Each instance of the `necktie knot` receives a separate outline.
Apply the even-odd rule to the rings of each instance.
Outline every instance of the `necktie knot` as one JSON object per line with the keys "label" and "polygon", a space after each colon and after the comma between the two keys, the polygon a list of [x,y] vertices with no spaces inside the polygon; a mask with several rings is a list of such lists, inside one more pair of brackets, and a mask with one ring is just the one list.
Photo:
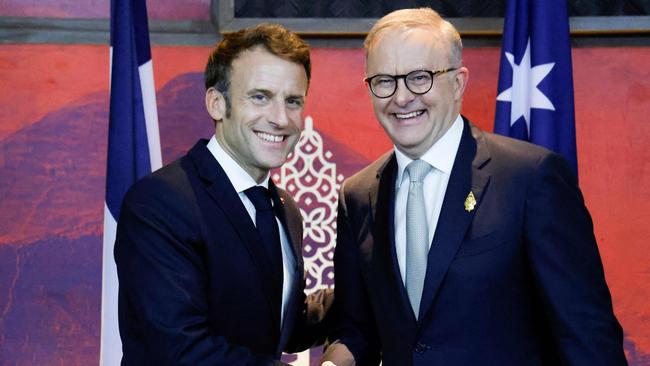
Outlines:
{"label": "necktie knot", "polygon": [[255,207],[256,211],[261,211],[272,210],[271,199],[269,192],[265,187],[257,185],[245,190],[244,192]]}
{"label": "necktie knot", "polygon": [[425,161],[420,159],[417,159],[408,164],[406,168],[406,172],[408,173],[410,181],[413,182],[422,182],[427,173],[431,170],[432,166]]}

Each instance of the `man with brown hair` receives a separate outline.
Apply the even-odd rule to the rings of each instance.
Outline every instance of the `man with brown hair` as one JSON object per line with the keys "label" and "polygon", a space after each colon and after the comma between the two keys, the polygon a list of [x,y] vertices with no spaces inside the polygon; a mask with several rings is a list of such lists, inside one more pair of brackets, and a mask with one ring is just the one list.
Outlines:
{"label": "man with brown hair", "polygon": [[301,214],[294,200],[269,180],[269,170],[281,166],[297,142],[303,128],[302,114],[310,77],[310,58],[308,45],[295,34],[277,25],[264,24],[225,36],[210,56],[205,70],[206,108],[215,124],[215,135],[209,140],[200,140],[185,156],[137,182],[125,196],[118,225],[115,253],[119,279],[119,310],[120,332],[123,344],[123,365],[278,365],[281,352],[302,350],[321,340],[320,322],[329,299],[324,292],[305,300],[303,274]]}
{"label": "man with brown hair", "polygon": [[462,100],[470,71],[462,65],[460,36],[453,26],[429,8],[396,10],[379,20],[366,37],[366,81],[376,117],[392,141],[395,148],[343,183],[340,193],[335,256],[336,308],[341,310],[341,319],[332,335],[336,341],[325,353],[326,364],[367,366],[383,362],[383,366],[525,366],[625,366],[622,330],[613,313],[610,295],[606,284],[591,221],[572,171],[560,156],[538,146],[481,131],[460,115]]}

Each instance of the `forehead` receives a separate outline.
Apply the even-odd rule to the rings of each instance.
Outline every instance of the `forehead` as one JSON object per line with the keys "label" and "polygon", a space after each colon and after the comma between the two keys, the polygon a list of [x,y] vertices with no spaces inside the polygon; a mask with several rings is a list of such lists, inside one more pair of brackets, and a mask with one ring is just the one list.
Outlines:
{"label": "forehead", "polygon": [[448,43],[442,37],[439,31],[428,27],[418,27],[416,28],[396,28],[388,29],[379,34],[368,50],[366,69],[368,75],[379,74],[402,74],[418,69],[435,69],[447,66],[450,54]]}
{"label": "forehead", "polygon": [[306,72],[303,65],[281,58],[271,53],[262,47],[257,47],[252,49],[244,51],[233,60],[231,67],[231,72],[230,81],[232,89],[263,89],[275,91],[282,90],[296,94],[305,94],[307,87],[307,79]]}

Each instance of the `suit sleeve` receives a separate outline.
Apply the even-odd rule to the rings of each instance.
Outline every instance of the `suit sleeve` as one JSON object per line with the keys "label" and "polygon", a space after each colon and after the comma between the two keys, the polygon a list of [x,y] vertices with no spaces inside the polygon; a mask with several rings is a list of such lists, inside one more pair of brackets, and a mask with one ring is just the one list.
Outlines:
{"label": "suit sleeve", "polygon": [[[204,271],[200,248],[203,243],[198,225],[198,216],[186,197],[176,189],[155,181],[151,184],[138,186],[127,194],[121,210],[115,247],[115,256],[120,284],[119,295],[120,330],[124,352],[137,355],[146,354],[152,365],[273,365],[276,361],[253,353],[247,348],[230,344],[224,337],[213,334],[209,325],[207,300],[205,294]],[[146,349],[135,349],[143,345]]]}
{"label": "suit sleeve", "polygon": [[549,320],[553,339],[564,365],[614,366],[627,364],[624,356],[622,330],[614,315],[611,299],[593,231],[593,225],[574,175],[561,157],[554,153],[541,158],[531,179],[531,188],[527,195],[525,221],[527,249],[533,273],[544,309]]}
{"label": "suit sleeve", "polygon": [[378,365],[380,361],[380,348],[373,313],[362,276],[359,257],[359,244],[355,238],[352,220],[346,202],[345,183],[340,192],[337,219],[337,244],[334,257],[335,273],[335,294],[334,307],[337,318],[331,338],[333,344],[325,351],[324,360],[330,360],[340,366],[354,364],[359,366],[372,365]]}
{"label": "suit sleeve", "polygon": [[334,295],[333,290],[329,289],[321,289],[307,296],[303,294],[302,309],[297,319],[292,334],[284,351],[288,353],[297,353],[316,346],[322,345],[325,341],[330,330],[334,316],[331,308],[333,303]]}

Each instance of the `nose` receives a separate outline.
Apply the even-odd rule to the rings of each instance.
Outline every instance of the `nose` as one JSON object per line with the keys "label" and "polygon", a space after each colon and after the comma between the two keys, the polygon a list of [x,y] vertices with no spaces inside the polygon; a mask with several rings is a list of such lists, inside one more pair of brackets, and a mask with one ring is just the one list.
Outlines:
{"label": "nose", "polygon": [[395,95],[393,95],[393,99],[396,104],[401,107],[408,105],[411,101],[415,99],[415,94],[410,91],[406,86],[406,83],[404,79],[397,80]]}
{"label": "nose", "polygon": [[285,127],[289,124],[289,120],[287,108],[286,104],[282,101],[278,101],[274,103],[270,123],[278,127]]}

